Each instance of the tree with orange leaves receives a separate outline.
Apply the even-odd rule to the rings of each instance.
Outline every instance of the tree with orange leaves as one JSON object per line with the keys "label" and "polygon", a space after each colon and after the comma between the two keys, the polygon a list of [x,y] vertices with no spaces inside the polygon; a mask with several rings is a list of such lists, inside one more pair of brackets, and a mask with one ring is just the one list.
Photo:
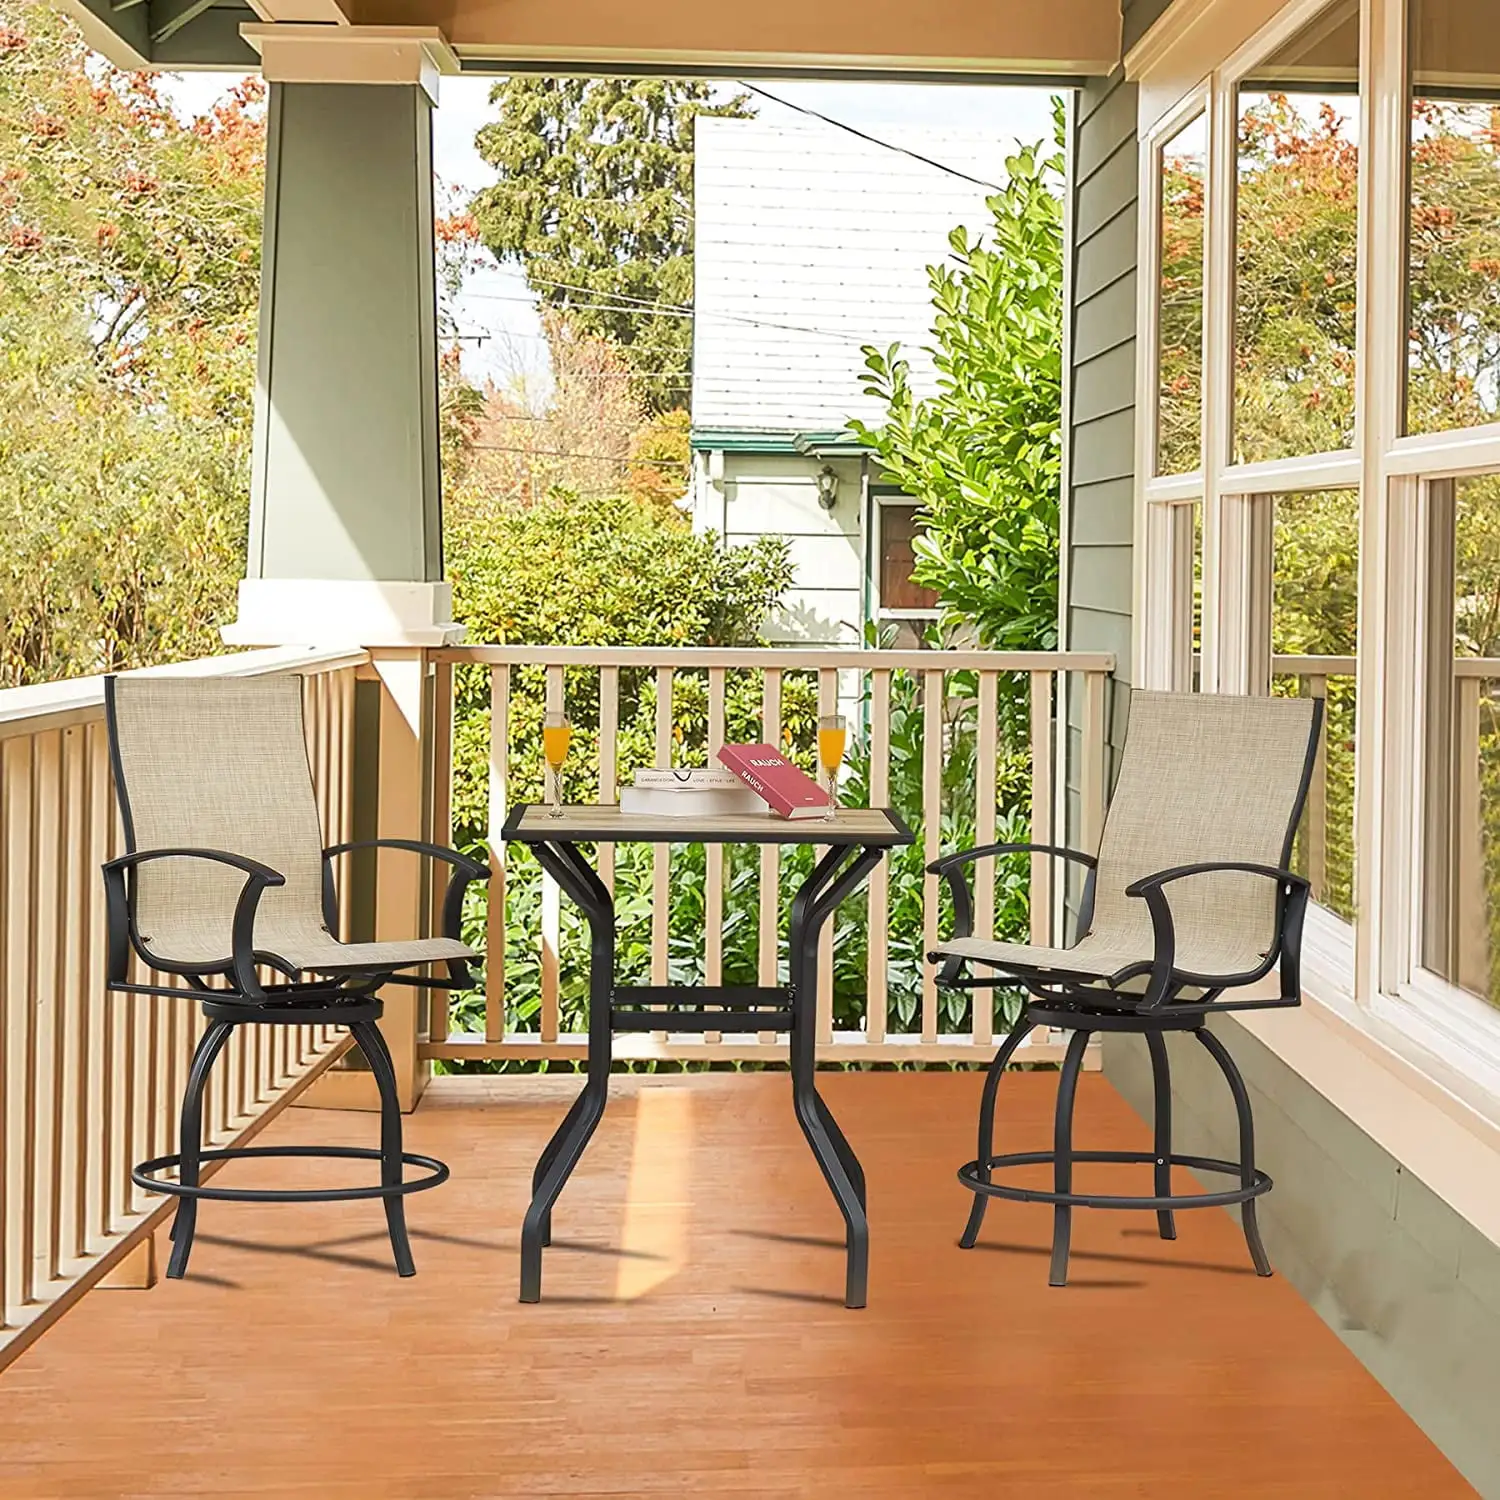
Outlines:
{"label": "tree with orange leaves", "polygon": [[0,684],[17,684],[217,650],[219,625],[231,619],[245,546],[264,146],[259,80],[250,80],[196,122],[179,122],[147,75],[122,75],[89,54],[76,28],[47,4],[0,0],[0,514]]}

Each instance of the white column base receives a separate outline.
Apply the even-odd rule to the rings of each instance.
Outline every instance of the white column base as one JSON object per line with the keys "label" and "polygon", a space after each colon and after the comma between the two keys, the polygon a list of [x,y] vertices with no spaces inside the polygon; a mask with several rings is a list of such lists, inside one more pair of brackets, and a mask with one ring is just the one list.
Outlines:
{"label": "white column base", "polygon": [[452,620],[451,586],[445,582],[406,582],[343,580],[249,578],[241,581],[238,594],[239,618],[220,632],[227,644],[241,646],[393,647],[402,646],[435,647],[459,643],[465,628]]}

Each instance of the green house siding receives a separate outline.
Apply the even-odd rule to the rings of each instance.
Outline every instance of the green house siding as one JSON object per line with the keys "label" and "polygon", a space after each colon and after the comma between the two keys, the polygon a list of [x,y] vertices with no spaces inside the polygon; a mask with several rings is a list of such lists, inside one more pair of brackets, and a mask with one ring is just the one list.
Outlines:
{"label": "green house siding", "polygon": [[[1134,474],[1137,184],[1136,89],[1118,69],[1107,79],[1092,80],[1080,89],[1074,113],[1069,213],[1070,247],[1068,487],[1067,528],[1068,592],[1063,616],[1068,648],[1113,652],[1118,665],[1109,705],[1112,745],[1120,743],[1131,671]],[[1075,698],[1068,711],[1068,838],[1078,839],[1081,704]],[[1136,0],[1135,10],[1147,9],[1148,0]]]}
{"label": "green house siding", "polygon": [[1123,27],[1123,49],[1128,52],[1158,18],[1170,7],[1172,0],[1123,0],[1122,6],[1124,14]]}

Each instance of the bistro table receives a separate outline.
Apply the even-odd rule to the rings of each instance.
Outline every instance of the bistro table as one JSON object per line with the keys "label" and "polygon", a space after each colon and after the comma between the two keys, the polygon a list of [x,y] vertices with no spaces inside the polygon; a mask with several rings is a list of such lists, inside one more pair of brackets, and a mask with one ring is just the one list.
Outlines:
{"label": "bistro table", "polygon": [[[664,1030],[733,1033],[788,1033],[794,1112],[846,1223],[846,1307],[859,1308],[867,1302],[868,1228],[864,1170],[815,1084],[817,953],[819,933],[839,904],[859,886],[888,848],[913,843],[912,830],[890,809],[838,809],[835,818],[783,819],[768,812],[688,820],[622,813],[617,806],[565,806],[558,810],[523,803],[507,817],[502,838],[529,846],[543,868],[583,911],[591,931],[587,1081],[537,1162],[533,1178],[533,1196],[523,1223],[520,1301],[540,1301],[543,1249],[551,1239],[551,1211],[603,1115],[607,1097],[613,1033]],[[806,844],[828,846],[792,901],[789,941],[789,982],[784,986],[626,986],[615,983],[616,928],[613,898],[580,845],[632,843]]]}

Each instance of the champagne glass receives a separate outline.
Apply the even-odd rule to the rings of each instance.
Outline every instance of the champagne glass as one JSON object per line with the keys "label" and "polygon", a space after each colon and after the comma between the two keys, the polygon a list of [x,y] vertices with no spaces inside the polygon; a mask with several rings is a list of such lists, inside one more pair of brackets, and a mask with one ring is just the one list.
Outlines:
{"label": "champagne glass", "polygon": [[837,775],[847,746],[847,720],[839,714],[820,717],[818,736],[819,760],[827,781],[828,805],[824,816],[827,821],[834,821],[837,811]]}
{"label": "champagne glass", "polygon": [[548,774],[548,800],[551,817],[562,816],[562,768],[567,756],[572,736],[572,723],[565,713],[549,713],[545,717],[543,729],[543,751]]}

